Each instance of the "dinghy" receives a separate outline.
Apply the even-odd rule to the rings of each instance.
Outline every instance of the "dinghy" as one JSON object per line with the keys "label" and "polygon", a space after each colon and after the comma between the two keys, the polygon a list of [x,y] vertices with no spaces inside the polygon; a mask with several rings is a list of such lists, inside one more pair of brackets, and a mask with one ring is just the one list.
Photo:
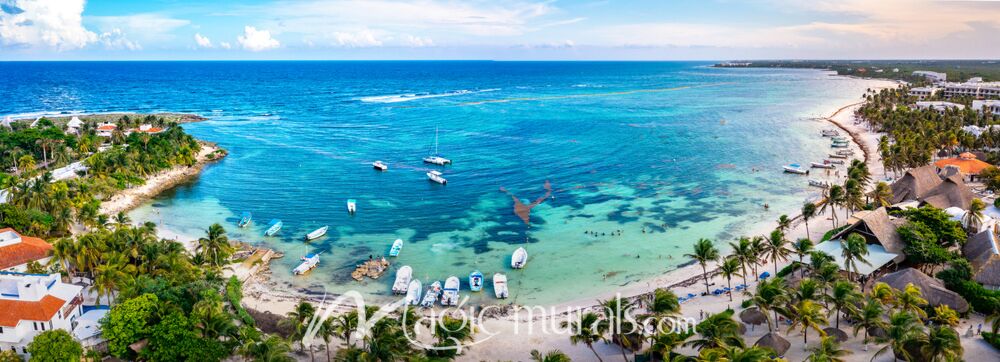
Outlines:
{"label": "dinghy", "polygon": [[422,289],[422,285],[419,280],[413,279],[415,280],[410,281],[406,294],[405,299],[405,303],[408,305],[418,305],[421,300],[420,298]]}
{"label": "dinghy", "polygon": [[496,298],[501,299],[506,299],[508,296],[507,279],[505,275],[501,273],[496,273],[493,277],[493,286],[495,293]]}
{"label": "dinghy", "polygon": [[243,228],[249,225],[252,221],[252,214],[249,212],[243,212],[240,220],[237,225],[241,228]]}
{"label": "dinghy", "polygon": [[514,251],[512,255],[511,262],[511,267],[515,269],[519,269],[524,268],[528,259],[528,255],[526,251],[523,247],[520,247]]}
{"label": "dinghy", "polygon": [[379,171],[385,171],[388,169],[388,165],[385,163],[381,161],[376,161],[372,163],[373,168]]}
{"label": "dinghy", "polygon": [[392,292],[395,294],[403,294],[407,293],[408,289],[412,276],[412,269],[409,265],[404,265],[397,271],[395,280],[392,287]]}
{"label": "dinghy", "polygon": [[794,163],[784,166],[783,167],[784,172],[788,173],[799,174],[808,174],[808,170],[802,168],[799,164]]}
{"label": "dinghy", "polygon": [[469,275],[469,280],[470,290],[473,292],[477,292],[481,290],[483,286],[484,282],[484,276],[480,271],[476,270]]}
{"label": "dinghy", "polygon": [[282,221],[278,219],[273,219],[269,222],[269,226],[268,228],[265,232],[265,236],[272,236],[276,234],[276,233],[280,231],[283,225]]}
{"label": "dinghy", "polygon": [[324,226],[314,231],[307,234],[305,238],[307,241],[312,240],[319,238],[323,236],[327,233],[328,229],[328,226]]}
{"label": "dinghy", "polygon": [[443,177],[441,172],[434,170],[435,171],[430,171],[426,173],[428,180],[444,185],[447,183],[447,180]]}
{"label": "dinghy", "polygon": [[315,254],[308,254],[300,259],[303,261],[300,265],[293,269],[293,275],[301,275],[309,271],[317,266],[319,262],[319,253]]}
{"label": "dinghy", "polygon": [[422,307],[431,307],[435,303],[436,303],[441,293],[441,285],[440,281],[434,281],[424,294],[421,304]]}
{"label": "dinghy", "polygon": [[354,214],[356,211],[356,200],[354,199],[351,199],[347,200],[347,209],[350,214]]}
{"label": "dinghy", "polygon": [[454,276],[451,276],[446,280],[441,299],[441,304],[445,306],[453,306],[458,304],[460,282],[458,278]]}
{"label": "dinghy", "polygon": [[389,252],[389,256],[393,257],[397,257],[401,251],[401,250],[403,246],[403,240],[401,239],[396,239],[392,245]]}

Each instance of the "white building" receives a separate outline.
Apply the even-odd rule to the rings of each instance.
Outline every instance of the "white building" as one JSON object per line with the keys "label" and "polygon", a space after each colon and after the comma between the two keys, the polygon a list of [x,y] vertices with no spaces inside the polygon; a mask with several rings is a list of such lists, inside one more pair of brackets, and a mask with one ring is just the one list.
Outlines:
{"label": "white building", "polygon": [[109,123],[99,124],[96,130],[98,136],[103,137],[112,137],[113,132],[117,129],[117,125]]}
{"label": "white building", "polygon": [[1000,99],[1000,82],[970,82],[960,83],[950,82],[944,84],[943,96],[949,98],[958,96],[962,96],[980,99]]}
{"label": "white building", "polygon": [[993,99],[989,100],[974,100],[971,105],[974,110],[981,113],[985,110],[988,113],[996,115],[1000,114],[1000,100]]}
{"label": "white building", "polygon": [[908,94],[913,97],[915,97],[919,100],[925,100],[932,97],[941,91],[941,88],[935,87],[915,87],[911,88]]}
{"label": "white building", "polygon": [[66,126],[67,128],[67,132],[74,133],[78,133],[79,128],[81,128],[84,124],[85,123],[76,116],[73,116],[71,120],[67,122]]}
{"label": "white building", "polygon": [[950,102],[940,101],[919,101],[915,103],[915,107],[919,109],[931,109],[936,111],[941,114],[943,114],[949,109],[956,109],[961,110],[965,108],[965,105]]}
{"label": "white building", "polygon": [[68,332],[73,330],[73,323],[82,313],[82,301],[81,292],[83,287],[62,282],[59,274],[44,275],[13,273],[0,273],[0,326],[0,348],[11,350],[23,356],[27,355],[27,345],[41,332],[56,329],[62,329]]}
{"label": "white building", "polygon": [[15,272],[22,272],[26,271],[28,263],[35,261],[44,265],[49,261],[52,248],[50,244],[39,238],[25,236],[21,235],[12,228],[4,228],[0,230],[0,271]]}
{"label": "white building", "polygon": [[938,72],[928,71],[914,71],[911,76],[919,77],[923,77],[930,81],[934,83],[941,82],[945,82],[947,79],[947,74]]}

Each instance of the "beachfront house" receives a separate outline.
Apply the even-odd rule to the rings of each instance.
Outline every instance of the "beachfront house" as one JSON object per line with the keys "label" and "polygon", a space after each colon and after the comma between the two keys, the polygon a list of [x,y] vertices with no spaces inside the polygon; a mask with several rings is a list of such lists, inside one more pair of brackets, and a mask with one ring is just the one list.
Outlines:
{"label": "beachfront house", "polygon": [[908,95],[922,101],[933,97],[941,91],[941,88],[937,87],[915,87],[910,89]]}
{"label": "beachfront house", "polygon": [[114,132],[117,128],[117,125],[110,123],[104,123],[99,125],[96,129],[96,134],[101,137],[106,137],[110,138]]}
{"label": "beachfront house", "polygon": [[0,230],[0,271],[15,272],[25,272],[29,263],[36,262],[43,265],[47,263],[51,257],[52,245],[39,238],[24,236],[20,234],[12,228],[4,228]]}
{"label": "beachfront house", "polygon": [[943,115],[951,109],[960,110],[964,109],[966,107],[964,105],[950,102],[942,101],[919,101],[915,103],[915,108],[923,110],[933,110]]}
{"label": "beachfront house", "polygon": [[843,242],[849,235],[854,234],[860,235],[866,240],[868,252],[866,259],[869,263],[857,265],[859,274],[869,276],[888,269],[892,266],[905,260],[903,249],[905,245],[897,230],[898,226],[905,220],[892,218],[887,212],[885,207],[874,210],[863,210],[852,215],[848,221],[848,226],[834,235],[829,240],[816,245],[815,250],[825,253],[833,257],[836,264],[844,269]]}
{"label": "beachfront house", "polygon": [[131,129],[128,133],[139,133],[156,134],[165,131],[165,129],[157,127],[148,124],[144,124],[139,127]]}
{"label": "beachfront house", "polygon": [[928,306],[935,307],[942,305],[946,305],[952,309],[960,313],[966,313],[969,309],[969,303],[960,295],[952,291],[947,289],[942,281],[927,275],[913,268],[908,268],[887,274],[877,279],[877,282],[882,282],[897,290],[904,290],[909,283],[920,288],[923,298],[928,302]]}
{"label": "beachfront house", "polygon": [[988,100],[976,100],[972,101],[971,108],[977,112],[981,113],[985,112],[987,114],[1000,115],[1000,100],[992,99]]}
{"label": "beachfront house", "polygon": [[998,244],[997,232],[992,228],[988,228],[970,237],[962,248],[963,255],[970,263],[972,267],[972,279],[987,288],[996,290],[1000,288],[1000,244]]}
{"label": "beachfront house", "polygon": [[947,81],[947,74],[938,72],[928,71],[918,71],[920,70],[912,72],[912,76],[917,77],[922,77],[933,83],[942,82]]}
{"label": "beachfront house", "polygon": [[57,329],[71,331],[74,322],[82,313],[81,286],[63,283],[59,274],[43,275],[2,272],[0,276],[0,315],[0,349],[10,350],[27,358],[27,345],[41,332]]}
{"label": "beachfront house", "polygon": [[968,152],[963,152],[958,157],[942,159],[934,162],[934,165],[943,171],[949,171],[954,170],[958,172],[961,176],[970,180],[974,180],[983,170],[992,166],[992,165],[986,162],[979,160],[975,154]]}
{"label": "beachfront house", "polygon": [[920,206],[929,205],[942,209],[946,209],[950,207],[958,207],[966,211],[975,197],[972,191],[965,183],[961,174],[954,174],[944,178],[940,176],[936,165],[928,165],[908,170],[902,177],[891,185],[894,207],[915,202]]}

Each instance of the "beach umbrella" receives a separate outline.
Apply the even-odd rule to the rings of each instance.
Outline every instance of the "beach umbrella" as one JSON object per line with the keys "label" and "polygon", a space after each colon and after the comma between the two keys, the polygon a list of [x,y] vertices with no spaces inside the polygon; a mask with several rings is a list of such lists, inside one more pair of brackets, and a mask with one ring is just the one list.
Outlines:
{"label": "beach umbrella", "polygon": [[845,342],[848,338],[848,334],[842,330],[833,327],[829,327],[822,330],[828,335],[826,336],[834,337],[837,342]]}
{"label": "beach umbrella", "polygon": [[740,323],[738,324],[739,328],[739,332],[741,335],[745,335],[747,333],[747,329],[746,324]]}
{"label": "beach umbrella", "polygon": [[767,318],[765,314],[755,307],[747,308],[740,312],[739,316],[741,321],[747,324],[758,325],[763,324],[767,322]]}
{"label": "beach umbrella", "polygon": [[766,279],[770,277],[771,275],[770,273],[765,271],[759,277],[759,279]]}
{"label": "beach umbrella", "polygon": [[790,347],[790,342],[775,333],[771,332],[761,337],[755,344],[755,346],[771,348],[775,352],[777,356],[783,356],[787,351]]}

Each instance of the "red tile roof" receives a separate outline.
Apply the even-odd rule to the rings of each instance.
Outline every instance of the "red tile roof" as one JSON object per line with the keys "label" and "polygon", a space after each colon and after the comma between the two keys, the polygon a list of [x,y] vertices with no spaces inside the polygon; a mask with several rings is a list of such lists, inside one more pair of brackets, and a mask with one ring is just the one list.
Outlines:
{"label": "red tile roof", "polygon": [[97,130],[104,131],[112,131],[116,129],[118,127],[117,126],[112,124],[108,124],[106,125],[102,125],[98,127],[97,126]]}
{"label": "red tile roof", "polygon": [[16,327],[20,320],[41,321],[49,321],[56,313],[66,302],[66,301],[51,295],[47,295],[38,301],[24,301],[5,299],[0,299],[0,326],[7,327]]}
{"label": "red tile roof", "polygon": [[163,131],[163,129],[161,128],[155,127],[151,127],[149,128],[144,130],[139,128],[134,129],[131,131],[137,132],[156,133]]}
{"label": "red tile roof", "polygon": [[18,234],[21,238],[21,242],[11,245],[0,247],[0,270],[9,268],[30,262],[42,259],[48,256],[52,249],[52,245],[39,238],[21,235],[11,228],[2,228],[0,233],[10,231]]}

